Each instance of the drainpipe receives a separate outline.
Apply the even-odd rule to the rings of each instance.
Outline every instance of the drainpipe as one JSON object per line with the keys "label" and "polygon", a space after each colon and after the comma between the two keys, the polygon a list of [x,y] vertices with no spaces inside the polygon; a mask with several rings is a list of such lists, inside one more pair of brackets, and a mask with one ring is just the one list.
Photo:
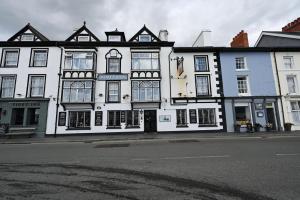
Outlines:
{"label": "drainpipe", "polygon": [[63,51],[63,47],[58,46],[61,50],[60,64],[58,76],[59,76],[58,85],[57,95],[56,102],[56,110],[55,125],[54,137],[56,137],[57,131],[57,126],[58,122],[57,124],[58,116],[59,100],[60,89],[61,83],[61,79],[62,71],[61,73],[62,65],[62,61]]}
{"label": "drainpipe", "polygon": [[171,65],[170,67],[171,63],[171,55],[173,51],[173,46],[172,49],[170,52],[168,56],[169,64],[169,81],[170,91],[169,89],[170,96],[169,94],[170,98],[170,105],[173,105],[172,97],[172,93],[171,78]]}
{"label": "drainpipe", "polygon": [[283,107],[282,95],[281,91],[281,87],[279,77],[278,68],[276,56],[276,52],[274,50],[273,54],[275,65],[276,74],[278,85],[280,100],[282,113],[283,121],[283,126],[285,122],[285,117]]}

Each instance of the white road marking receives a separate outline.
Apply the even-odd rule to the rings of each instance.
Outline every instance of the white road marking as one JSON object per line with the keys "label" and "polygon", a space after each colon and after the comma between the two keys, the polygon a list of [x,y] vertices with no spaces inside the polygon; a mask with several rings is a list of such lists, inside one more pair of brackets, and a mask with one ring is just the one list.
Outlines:
{"label": "white road marking", "polygon": [[289,153],[287,154],[274,154],[277,156],[296,156],[300,155],[300,154],[296,153]]}
{"label": "white road marking", "polygon": [[229,155],[205,155],[203,156],[193,156],[177,157],[170,157],[154,158],[153,159],[147,158],[135,158],[130,160],[135,161],[143,161],[156,160],[154,159],[161,160],[175,160],[190,159],[194,159],[211,158],[227,158],[231,156]]}

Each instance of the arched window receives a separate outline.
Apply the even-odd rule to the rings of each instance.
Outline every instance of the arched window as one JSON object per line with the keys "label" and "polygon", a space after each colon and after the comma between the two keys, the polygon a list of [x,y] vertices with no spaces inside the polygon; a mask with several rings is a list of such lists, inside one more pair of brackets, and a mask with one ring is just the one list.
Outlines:
{"label": "arched window", "polygon": [[106,54],[105,59],[106,57],[107,73],[121,73],[121,62],[122,56],[118,50],[116,49],[112,49]]}

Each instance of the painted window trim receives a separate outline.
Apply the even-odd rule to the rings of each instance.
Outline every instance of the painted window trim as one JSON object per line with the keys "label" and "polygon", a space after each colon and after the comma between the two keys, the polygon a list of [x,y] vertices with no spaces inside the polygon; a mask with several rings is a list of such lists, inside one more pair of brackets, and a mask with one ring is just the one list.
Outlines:
{"label": "painted window trim", "polygon": [[[20,53],[20,48],[4,48],[2,49],[1,60],[1,68],[18,68]],[[9,51],[17,51],[18,53],[17,61],[17,65],[9,66],[5,65],[6,57],[6,52]]]}
{"label": "painted window trim", "polygon": [[[131,51],[131,71],[160,71],[161,69],[160,56],[160,52],[155,50],[156,51]],[[138,69],[133,69],[133,53],[151,53],[151,60],[152,58],[152,53],[157,53],[158,55],[158,69]],[[152,68],[152,61],[151,63],[151,68]]]}
{"label": "painted window trim", "polygon": [[[207,55],[194,55],[194,72],[210,72],[209,60],[209,56]],[[196,70],[196,58],[198,57],[205,57],[206,61],[206,70],[200,71],[202,70]]]}
{"label": "painted window trim", "polygon": [[[0,84],[0,98],[7,99],[11,99],[15,97],[15,93],[17,80],[17,75],[15,74],[0,74],[1,83]],[[13,96],[11,97],[2,97],[2,91],[3,77],[14,77],[14,87]]]}
{"label": "painted window trim", "polygon": [[[240,57],[235,57],[235,70],[238,71],[249,71],[249,69],[247,63],[247,58],[244,56],[238,56]],[[237,59],[239,58],[243,58],[244,64],[244,69],[237,69],[237,65],[236,60]]]}
{"label": "painted window trim", "polygon": [[[121,101],[121,81],[106,81],[106,93],[105,91],[106,97],[106,103],[120,103]],[[118,101],[109,101],[109,83],[117,83],[118,85]]]}
{"label": "painted window trim", "polygon": [[[45,94],[46,86],[46,74],[28,74],[27,87],[26,93],[26,97],[33,98],[44,98]],[[33,77],[44,77],[43,93],[43,95],[39,96],[33,96],[31,95],[32,87],[31,88],[32,83],[32,79],[31,78]]]}
{"label": "painted window trim", "polygon": [[[195,74],[195,83],[196,97],[197,97],[209,96],[207,97],[212,96],[211,83],[211,78],[209,74]],[[197,77],[208,77],[208,95],[198,95],[197,88]]]}
{"label": "painted window trim", "polygon": [[[29,67],[36,67],[34,68],[43,67],[47,67],[48,65],[48,60],[49,48],[32,48],[31,51],[30,56]],[[44,66],[34,66],[34,60],[35,52],[38,51],[46,51],[46,65]]]}
{"label": "painted window trim", "polygon": [[[237,89],[238,96],[251,96],[251,95],[250,80],[248,75],[237,75],[236,77]],[[240,77],[246,77],[247,85],[247,93],[239,93],[238,82],[237,78],[238,79]]]}

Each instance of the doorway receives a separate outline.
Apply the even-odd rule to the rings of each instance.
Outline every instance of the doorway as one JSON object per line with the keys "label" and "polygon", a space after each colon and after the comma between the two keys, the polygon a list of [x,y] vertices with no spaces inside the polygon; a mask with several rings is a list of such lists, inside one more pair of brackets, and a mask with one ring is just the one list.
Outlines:
{"label": "doorway", "polygon": [[13,108],[12,110],[12,114],[11,123],[12,125],[21,126],[23,125],[24,117],[24,108]]}
{"label": "doorway", "polygon": [[267,104],[266,108],[266,112],[267,116],[266,115],[267,123],[272,124],[271,130],[277,130],[277,127],[275,114],[273,106],[268,106]]}
{"label": "doorway", "polygon": [[157,130],[157,123],[156,110],[145,110],[144,113],[144,132],[156,132]]}

